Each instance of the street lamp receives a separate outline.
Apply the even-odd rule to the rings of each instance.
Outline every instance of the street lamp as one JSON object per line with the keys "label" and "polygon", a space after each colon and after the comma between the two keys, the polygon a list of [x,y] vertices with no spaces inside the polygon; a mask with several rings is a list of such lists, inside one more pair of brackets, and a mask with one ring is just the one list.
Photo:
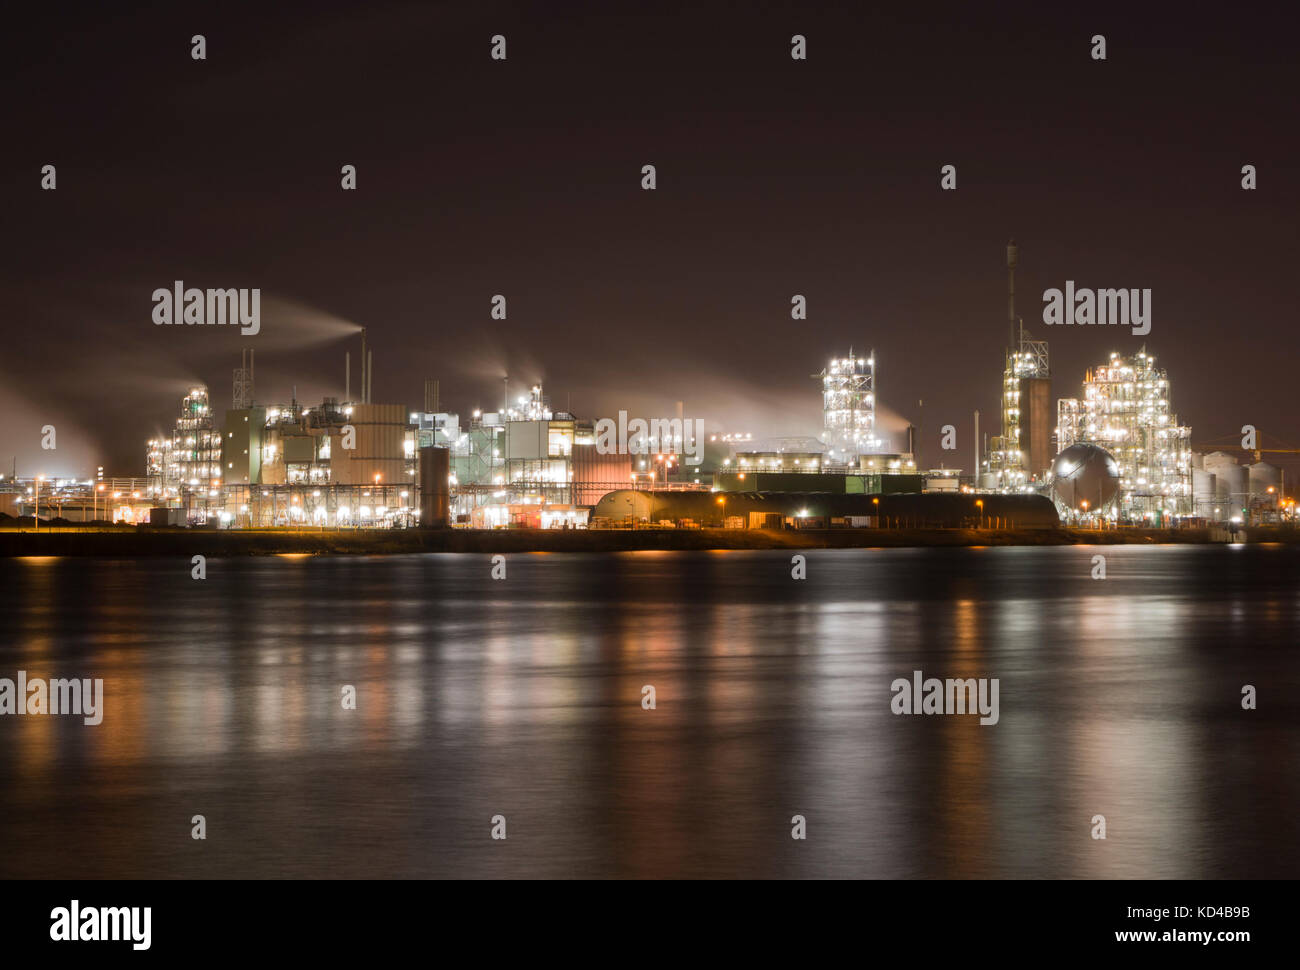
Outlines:
{"label": "street lamp", "polygon": [[39,533],[39,493],[40,483],[43,481],[44,475],[38,475],[34,483],[33,493],[34,495],[34,528],[35,532]]}

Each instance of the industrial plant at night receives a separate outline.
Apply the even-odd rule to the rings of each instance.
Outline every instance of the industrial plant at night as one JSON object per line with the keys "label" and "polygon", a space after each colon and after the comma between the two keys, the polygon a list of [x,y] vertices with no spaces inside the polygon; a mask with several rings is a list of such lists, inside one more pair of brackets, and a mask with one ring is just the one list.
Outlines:
{"label": "industrial plant at night", "polygon": [[[1210,952],[1230,961],[1289,938],[1279,891],[1300,872],[1300,515],[1300,422],[1294,400],[1300,72],[1292,10],[1029,4],[316,3],[22,5],[6,23],[5,257],[0,274],[0,873],[15,893],[0,922],[14,966],[132,957],[360,961],[437,947],[441,923],[497,959],[503,937],[531,956],[576,911],[610,938],[602,953],[657,952],[720,920],[704,907],[675,907],[692,882],[759,895],[752,944],[769,962],[781,942],[808,961],[810,936],[879,934],[902,960],[936,948],[994,954]],[[423,884],[463,880],[451,905],[428,900]],[[627,906],[632,893],[661,896],[674,916]],[[839,901],[803,916],[812,879]]]}
{"label": "industrial plant at night", "polygon": [[357,392],[353,393],[352,350],[344,354],[345,396],[316,402],[258,397],[253,350],[244,351],[232,382],[232,407],[218,415],[206,386],[194,386],[182,401],[168,433],[148,441],[142,476],[69,480],[12,474],[0,482],[6,513],[12,517],[233,529],[533,528],[884,528],[896,523],[920,528],[1177,526],[1191,523],[1270,524],[1293,516],[1280,470],[1262,460],[1246,466],[1225,451],[1194,452],[1191,431],[1173,411],[1172,380],[1144,347],[1133,355],[1116,354],[1084,374],[1078,395],[1053,400],[1048,342],[1033,338],[1016,311],[1017,245],[1008,246],[1008,341],[1001,375],[1001,433],[981,435],[975,410],[972,467],[919,467],[912,424],[893,440],[877,424],[877,374],[887,372],[873,351],[830,358],[814,377],[821,386],[822,427],[802,438],[714,429],[700,439],[682,415],[653,422],[632,449],[600,447],[596,420],[553,409],[540,383],[514,389],[504,378],[499,408],[463,413],[442,408],[438,379],[426,379],[421,407],[375,400],[373,351],[366,330],[361,332]]}

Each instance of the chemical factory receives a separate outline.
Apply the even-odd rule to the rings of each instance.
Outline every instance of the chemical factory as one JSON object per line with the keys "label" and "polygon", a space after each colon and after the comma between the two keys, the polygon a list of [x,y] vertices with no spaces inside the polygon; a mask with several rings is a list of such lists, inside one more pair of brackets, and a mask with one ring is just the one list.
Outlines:
{"label": "chemical factory", "polygon": [[1053,414],[1048,343],[1031,335],[1015,312],[1017,249],[1014,239],[1007,247],[1008,297],[998,433],[981,439],[976,411],[972,470],[918,468],[911,425],[895,441],[877,425],[877,355],[871,351],[830,358],[816,374],[823,418],[817,434],[775,438],[734,431],[705,433],[702,421],[684,420],[680,402],[675,418],[646,422],[620,415],[615,448],[612,419],[590,420],[553,408],[539,383],[512,397],[509,379],[503,380],[499,409],[464,414],[442,409],[437,380],[425,380],[421,408],[373,400],[374,364],[366,330],[360,332],[359,381],[354,394],[351,349],[344,356],[344,396],[305,403],[294,393],[273,403],[256,394],[253,350],[245,351],[232,377],[232,407],[218,416],[203,385],[190,388],[164,434],[146,443],[144,476],[73,481],[0,475],[0,516],[220,528],[620,528],[635,527],[810,528],[858,527],[979,528],[1103,527],[1294,521],[1294,502],[1285,498],[1282,471],[1260,460],[1266,448],[1252,449],[1255,464],[1239,464],[1231,445],[1198,451],[1173,408],[1171,379],[1144,347],[1131,357],[1116,353],[1084,374],[1077,396],[1058,399]]}

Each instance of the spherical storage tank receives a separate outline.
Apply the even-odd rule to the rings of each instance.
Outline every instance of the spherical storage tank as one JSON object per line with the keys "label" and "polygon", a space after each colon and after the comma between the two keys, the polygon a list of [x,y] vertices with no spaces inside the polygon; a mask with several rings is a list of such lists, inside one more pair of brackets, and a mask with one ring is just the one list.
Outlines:
{"label": "spherical storage tank", "polygon": [[1113,503],[1119,491],[1119,473],[1115,460],[1105,449],[1089,444],[1075,444],[1057,455],[1052,466],[1052,492],[1057,501],[1066,508],[1081,509],[1086,500],[1088,510],[1100,510]]}

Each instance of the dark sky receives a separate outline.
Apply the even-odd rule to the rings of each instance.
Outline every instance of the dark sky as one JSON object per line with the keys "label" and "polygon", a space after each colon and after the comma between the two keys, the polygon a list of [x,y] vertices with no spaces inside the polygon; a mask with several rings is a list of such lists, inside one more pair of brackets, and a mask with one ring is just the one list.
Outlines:
{"label": "dark sky", "polygon": [[[424,377],[441,379],[444,408],[495,407],[507,371],[516,387],[542,379],[554,404],[593,418],[618,411],[666,417],[681,399],[687,416],[745,431],[818,433],[818,371],[828,355],[875,347],[883,407],[922,426],[924,461],[937,462],[939,425],[959,428],[958,464],[969,467],[971,411],[994,433],[1005,327],[1005,242],[1020,242],[1019,307],[1028,327],[1051,340],[1054,397],[1075,395],[1085,367],[1144,344],[1170,372],[1175,407],[1198,443],[1236,432],[1245,422],[1300,445],[1295,403],[1298,169],[1296,37],[1280,6],[1157,4],[1146,14],[1126,5],[854,4],[811,11],[801,3],[371,4],[353,6],[186,5],[13,13],[3,38],[5,151],[0,155],[5,251],[0,267],[0,466],[19,456],[19,472],[142,474],[144,440],[169,421],[188,382],[206,381],[224,409],[241,346],[257,349],[259,401],[341,395],[348,326],[367,325],[376,356],[375,400],[418,404]],[[261,335],[151,324],[151,291],[178,278],[198,287],[261,287],[265,303]],[[1141,339],[1120,328],[1043,328],[1041,291],[1069,279],[1083,286],[1152,288],[1153,332]],[[58,452],[39,451],[41,425],[58,427]],[[940,191],[939,168],[957,165],[958,191]],[[792,294],[808,296],[809,320],[789,319]],[[489,299],[506,294],[509,320],[490,321]],[[358,191],[340,190],[342,164],[358,166]],[[790,60],[793,33],[808,36],[808,61]],[[40,191],[40,167],[57,165],[58,190]],[[508,60],[489,59],[492,34],[507,35]],[[657,165],[658,190],[641,191],[640,167]],[[190,59],[190,35],[206,35],[207,61]],[[1242,191],[1240,167],[1257,166],[1259,190]],[[1107,61],[1089,58],[1094,33],[1106,35]]]}

